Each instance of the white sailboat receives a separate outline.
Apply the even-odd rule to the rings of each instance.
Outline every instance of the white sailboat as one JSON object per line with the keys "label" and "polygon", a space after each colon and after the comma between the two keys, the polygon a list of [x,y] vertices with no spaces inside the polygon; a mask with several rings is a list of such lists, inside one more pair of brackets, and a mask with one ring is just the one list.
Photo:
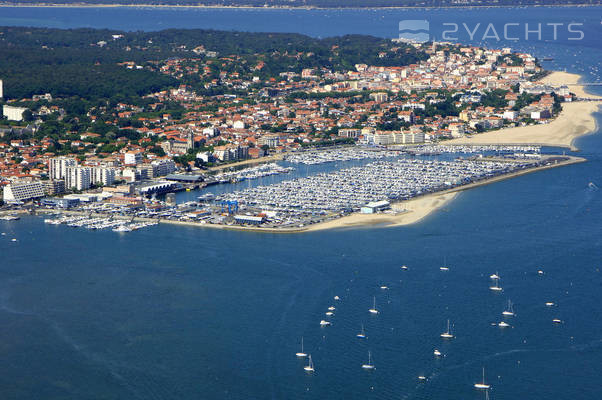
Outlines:
{"label": "white sailboat", "polygon": [[435,349],[433,353],[435,357],[441,357],[442,355],[442,353],[437,349]]}
{"label": "white sailboat", "polygon": [[375,369],[374,365],[372,363],[371,357],[371,353],[369,350],[368,355],[368,361],[367,363],[362,365],[362,368],[365,369]]}
{"label": "white sailboat", "polygon": [[447,266],[445,256],[444,258],[444,262],[443,266],[440,267],[440,270],[443,271],[449,271],[449,267]]}
{"label": "white sailboat", "polygon": [[515,315],[514,312],[513,308],[513,304],[512,304],[511,300],[508,300],[508,307],[501,313],[505,316],[509,316],[510,317]]}
{"label": "white sailboat", "polygon": [[314,365],[311,355],[309,355],[308,360],[308,365],[305,366],[304,369],[307,372],[315,372]]}
{"label": "white sailboat", "polygon": [[376,304],[375,295],[373,298],[373,307],[368,311],[373,314],[378,314],[379,312],[376,308]]}
{"label": "white sailboat", "polygon": [[356,335],[356,337],[363,339],[366,338],[365,329],[364,331],[364,326],[362,323],[361,332]]}
{"label": "white sailboat", "polygon": [[491,275],[490,274],[490,279],[494,280],[496,279],[500,279],[500,277],[497,272],[495,273]]}
{"label": "white sailboat", "polygon": [[493,286],[490,286],[490,290],[498,292],[503,290],[502,287],[499,286],[499,278],[495,278],[497,279],[494,279],[494,283]]}
{"label": "white sailboat", "polygon": [[296,355],[297,357],[302,358],[306,357],[307,355],[304,351],[304,341],[302,336],[301,341],[301,351],[296,353]]}
{"label": "white sailboat", "polygon": [[446,332],[443,333],[439,336],[446,339],[448,339],[454,338],[454,335],[451,333],[450,328],[450,321],[448,318],[447,323],[447,328]]}
{"label": "white sailboat", "polygon": [[484,389],[486,390],[490,388],[490,385],[485,383],[485,376],[484,367],[483,369],[483,378],[482,382],[473,384],[475,385],[473,386],[478,389]]}
{"label": "white sailboat", "polygon": [[332,324],[328,321],[322,320],[320,322],[320,326],[328,326]]}

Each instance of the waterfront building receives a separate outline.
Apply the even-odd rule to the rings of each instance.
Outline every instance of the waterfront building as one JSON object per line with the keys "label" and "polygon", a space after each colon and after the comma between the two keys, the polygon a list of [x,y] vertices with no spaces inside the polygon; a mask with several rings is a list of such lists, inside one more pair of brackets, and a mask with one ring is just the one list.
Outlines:
{"label": "waterfront building", "polygon": [[75,159],[66,157],[58,157],[49,159],[49,166],[48,164],[49,172],[49,178],[52,180],[57,180],[64,179],[65,177],[67,167],[75,167],[77,164]]}
{"label": "waterfront building", "polygon": [[214,149],[214,156],[221,161],[232,161],[244,159],[248,158],[248,150],[249,150],[248,146],[229,146],[219,146]]}
{"label": "waterfront building", "polygon": [[452,137],[455,138],[463,137],[465,133],[465,128],[464,124],[460,123],[453,123],[449,125],[449,129]]}
{"label": "waterfront building", "polygon": [[236,222],[240,224],[244,224],[259,225],[264,222],[265,222],[266,217],[264,216],[257,216],[241,215],[238,215],[234,216],[235,223]]}
{"label": "waterfront building", "polygon": [[81,167],[67,167],[65,175],[65,184],[67,189],[71,190],[75,189],[80,191],[89,189],[91,185],[91,168],[87,167]]}
{"label": "waterfront building", "polygon": [[143,207],[143,203],[142,198],[138,197],[116,196],[112,196],[105,201],[108,203],[128,206],[132,208],[139,208]]}
{"label": "waterfront building", "polygon": [[56,195],[65,193],[65,181],[61,179],[53,179],[55,180],[51,180],[43,181],[42,183],[44,187],[45,193],[48,195]]}
{"label": "waterfront building", "polygon": [[6,203],[17,203],[24,202],[43,197],[45,194],[44,187],[40,181],[22,181],[20,182],[14,182],[4,187],[4,191],[3,198]]}
{"label": "waterfront building", "polygon": [[386,209],[390,208],[390,204],[388,201],[384,200],[383,201],[373,202],[368,203],[360,209],[361,213],[366,214],[372,214],[377,212],[386,210]]}
{"label": "waterfront building", "polygon": [[47,206],[57,208],[69,208],[78,206],[80,203],[79,199],[59,198],[45,198],[41,200],[41,206]]}
{"label": "waterfront building", "polygon": [[169,175],[176,171],[176,165],[174,161],[170,159],[164,159],[162,160],[156,160],[151,163],[152,169],[152,177],[156,177]]}

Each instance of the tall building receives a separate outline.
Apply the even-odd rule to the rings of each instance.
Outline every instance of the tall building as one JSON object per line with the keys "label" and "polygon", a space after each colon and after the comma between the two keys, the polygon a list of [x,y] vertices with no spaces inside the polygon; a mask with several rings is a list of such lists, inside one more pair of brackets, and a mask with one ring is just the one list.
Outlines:
{"label": "tall building", "polygon": [[91,168],[87,167],[67,167],[65,175],[65,185],[68,190],[76,189],[77,190],[86,190],[90,188],[91,184]]}
{"label": "tall building", "polygon": [[104,186],[112,186],[115,181],[115,169],[111,168],[103,167],[91,167],[91,183],[98,185],[102,184]]}
{"label": "tall building", "polygon": [[[49,178],[52,180],[65,179],[66,169],[69,167],[75,167],[77,164],[75,159],[66,157],[56,157],[58,158],[53,158],[49,160]],[[67,188],[71,188],[68,185]]]}
{"label": "tall building", "polygon": [[44,191],[44,187],[41,182],[37,181],[33,182],[28,182],[14,182],[6,186],[5,185],[3,196],[5,202],[10,203],[15,203],[28,201],[33,199],[42,197],[45,195]]}

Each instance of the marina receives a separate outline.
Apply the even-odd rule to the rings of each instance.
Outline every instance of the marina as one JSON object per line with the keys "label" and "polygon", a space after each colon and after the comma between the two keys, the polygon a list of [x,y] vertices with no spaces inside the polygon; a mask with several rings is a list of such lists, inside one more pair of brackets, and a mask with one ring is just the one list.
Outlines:
{"label": "marina", "polygon": [[333,162],[369,159],[378,159],[396,157],[401,155],[403,151],[397,150],[389,150],[381,148],[370,148],[352,147],[354,148],[334,149],[296,153],[285,156],[284,161],[294,164],[316,165]]}
{"label": "marina", "polygon": [[51,225],[64,225],[75,228],[83,228],[91,230],[96,230],[109,229],[115,232],[129,232],[158,224],[155,222],[129,222],[125,220],[102,217],[76,216],[62,216],[57,218],[48,218],[44,220],[45,223]]}
{"label": "marina", "polygon": [[289,173],[295,169],[292,167],[284,167],[274,163],[268,163],[237,170],[224,172],[214,175],[213,178],[217,183],[234,183],[243,181],[256,179],[268,176]]}
{"label": "marina", "polygon": [[524,158],[536,158],[541,155],[541,146],[525,145],[455,145],[442,143],[444,144],[428,144],[407,146],[403,145],[391,146],[391,148],[358,146],[341,149],[317,150],[301,152],[289,154],[284,157],[284,161],[294,164],[314,165],[354,160],[395,158],[403,155],[424,156],[430,156],[444,154],[469,154],[490,153],[500,155],[513,155]]}
{"label": "marina", "polygon": [[511,162],[458,159],[451,161],[407,159],[401,159],[393,161],[376,161],[361,167],[356,167],[289,180],[267,186],[259,186],[216,196],[216,203],[236,203],[239,212],[251,215],[259,213],[273,214],[267,219],[268,225],[279,226],[304,226],[334,215],[340,216],[349,213],[363,211],[363,206],[372,203],[401,201],[425,194],[441,191],[515,172],[553,163],[559,161],[547,158],[543,160]]}

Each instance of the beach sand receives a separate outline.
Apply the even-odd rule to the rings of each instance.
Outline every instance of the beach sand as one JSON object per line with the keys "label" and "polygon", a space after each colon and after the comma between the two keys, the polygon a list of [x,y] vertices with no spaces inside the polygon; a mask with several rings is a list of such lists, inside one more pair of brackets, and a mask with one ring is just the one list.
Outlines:
{"label": "beach sand", "polygon": [[[485,145],[500,144],[528,144],[565,147],[578,151],[574,144],[575,139],[586,134],[593,132],[597,129],[594,113],[598,111],[602,102],[574,102],[563,104],[563,110],[557,118],[548,123],[514,128],[510,128],[478,134],[471,137],[454,139],[440,143],[445,145],[460,144],[481,144]],[[576,84],[580,78],[580,75],[561,72],[554,72],[542,79],[543,83],[559,85],[568,84],[571,91],[581,97],[593,98],[597,97],[586,92],[584,87]]]}
{"label": "beach sand", "polygon": [[416,223],[435,211],[441,208],[457,196],[458,192],[448,192],[428,195],[392,205],[392,210],[397,213],[365,214],[356,213],[338,219],[310,226],[304,231],[313,231],[336,228],[347,228],[374,225],[381,225],[389,227],[406,225]]}

